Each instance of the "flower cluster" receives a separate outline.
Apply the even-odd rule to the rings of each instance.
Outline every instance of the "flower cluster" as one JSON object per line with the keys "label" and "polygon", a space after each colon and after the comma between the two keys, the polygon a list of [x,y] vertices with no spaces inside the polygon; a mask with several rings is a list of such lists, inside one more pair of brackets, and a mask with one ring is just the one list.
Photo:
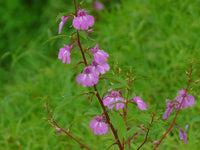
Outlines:
{"label": "flower cluster", "polygon": [[[78,83],[83,85],[83,87],[89,86],[89,87],[93,86],[98,83],[100,74],[105,74],[107,70],[108,72],[110,68],[110,67],[107,63],[108,58],[109,56],[104,50],[100,50],[98,44],[96,44],[96,46],[92,48],[90,48],[90,52],[93,54],[91,62],[91,66],[86,63],[85,64],[86,66],[83,71],[84,72],[77,75],[76,79]],[[77,30],[86,30],[87,34],[91,33],[93,30],[88,28],[93,26],[94,24],[94,17],[90,15],[87,15],[87,11],[86,10],[82,10],[80,9],[77,14],[78,15],[73,18],[72,26]],[[104,122],[103,121],[102,116],[97,116],[96,115],[95,120],[90,121],[90,127],[94,132],[94,134],[106,134],[108,130],[108,125]],[[80,44],[75,42],[73,44],[67,45],[64,44],[64,48],[60,48],[58,56],[58,58],[62,60],[63,63],[69,64],[71,63],[71,59],[70,54],[71,56],[71,51],[73,48],[74,44]],[[61,17],[61,21],[59,25],[59,34],[61,34],[62,30],[62,29],[64,25],[72,15],[68,15],[70,16],[63,16]],[[120,105],[119,105],[120,108],[122,106]],[[118,108],[118,104],[117,107]]]}
{"label": "flower cluster", "polygon": [[195,101],[194,96],[190,95],[187,94],[186,90],[183,90],[183,89],[179,91],[179,96],[173,99],[176,101],[168,102],[171,100],[167,99],[166,98],[166,102],[167,108],[165,112],[165,113],[162,118],[164,119],[168,118],[170,114],[173,110],[174,106],[177,110],[178,109],[182,101],[182,104],[180,108],[181,109],[187,109],[189,105],[190,106],[193,106]]}
{"label": "flower cluster", "polygon": [[84,73],[79,74],[76,78],[78,83],[83,85],[83,87],[90,86],[90,87],[95,85],[96,84],[97,84],[99,77],[100,74],[106,74],[104,73],[110,69],[110,68],[108,64],[106,62],[109,55],[103,50],[99,50],[98,45],[98,44],[93,48],[91,48],[91,52],[93,53],[93,59],[90,66],[86,66],[85,70],[84,68]]}
{"label": "flower cluster", "polygon": [[[76,78],[78,83],[83,85],[83,87],[90,86],[90,87],[96,85],[99,80],[99,75],[102,74],[103,74],[110,69],[110,66],[106,63],[109,55],[103,50],[100,50],[98,45],[97,43],[95,47],[90,49],[93,54],[93,59],[90,66],[86,66],[84,69],[83,73],[80,73]],[[80,9],[77,16],[73,18],[73,22],[72,24],[75,29],[78,30],[82,29],[83,30],[87,30],[94,25],[94,17],[90,15],[87,15],[87,11],[86,10],[82,10]],[[58,56],[59,59],[62,59],[62,62],[68,64],[72,63],[71,62],[71,56],[70,58],[71,53],[69,52],[73,49],[73,45],[76,43],[72,43],[71,45],[65,45],[64,43],[64,48],[60,48]],[[64,25],[71,16],[70,15],[68,16],[63,16],[61,17],[61,21],[59,25],[59,35],[62,31],[62,29]]]}

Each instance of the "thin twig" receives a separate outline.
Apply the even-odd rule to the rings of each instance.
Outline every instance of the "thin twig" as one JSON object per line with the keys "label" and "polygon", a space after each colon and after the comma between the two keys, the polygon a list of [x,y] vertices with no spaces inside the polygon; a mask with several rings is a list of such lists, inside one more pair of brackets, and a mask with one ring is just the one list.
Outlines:
{"label": "thin twig", "polygon": [[[139,147],[137,150],[139,150],[148,140],[148,135],[150,130],[149,127],[148,127],[146,136],[144,141]],[[150,125],[151,127],[153,124],[155,113],[153,111],[152,119]]]}

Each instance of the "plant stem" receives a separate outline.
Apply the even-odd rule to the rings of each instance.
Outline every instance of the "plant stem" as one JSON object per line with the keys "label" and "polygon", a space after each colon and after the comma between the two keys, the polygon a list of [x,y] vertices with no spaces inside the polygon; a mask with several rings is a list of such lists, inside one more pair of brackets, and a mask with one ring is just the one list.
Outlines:
{"label": "plant stem", "polygon": [[[120,149],[121,150],[123,150],[123,148],[119,140],[117,132],[114,128],[110,120],[110,118],[107,112],[102,100],[96,87],[96,85],[94,85],[94,88],[96,92],[96,95],[103,110],[106,117],[106,121],[107,120],[110,127],[114,135],[118,145]],[[87,62],[84,52],[82,48],[80,40],[80,36],[78,30],[77,31],[77,37],[78,45],[81,51],[83,59],[84,59],[84,63],[86,67],[88,65]],[[78,12],[77,7],[76,0],[74,0],[75,10],[75,14],[77,17],[77,10]]]}
{"label": "plant stem", "polygon": [[175,123],[176,119],[178,115],[183,102],[187,94],[189,87],[189,85],[191,81],[191,76],[193,69],[192,67],[193,63],[192,61],[190,72],[188,75],[189,79],[188,80],[187,87],[183,96],[183,98],[179,106],[175,116],[172,122],[172,123],[168,129],[159,141],[157,145],[155,146],[154,150],[156,150],[166,136],[171,130]]}

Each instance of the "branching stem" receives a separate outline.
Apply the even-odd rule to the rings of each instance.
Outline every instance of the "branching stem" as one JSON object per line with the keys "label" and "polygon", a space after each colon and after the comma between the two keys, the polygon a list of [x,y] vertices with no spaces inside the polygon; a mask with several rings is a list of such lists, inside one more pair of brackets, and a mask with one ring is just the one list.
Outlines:
{"label": "branching stem", "polygon": [[175,116],[172,122],[172,123],[168,129],[156,145],[154,149],[155,150],[156,150],[166,136],[171,130],[172,128],[175,124],[176,119],[180,111],[180,109],[185,98],[187,94],[191,80],[191,76],[193,69],[193,61],[191,64],[190,74],[189,72],[188,76],[188,80],[187,87],[184,94],[181,102],[179,106]]}

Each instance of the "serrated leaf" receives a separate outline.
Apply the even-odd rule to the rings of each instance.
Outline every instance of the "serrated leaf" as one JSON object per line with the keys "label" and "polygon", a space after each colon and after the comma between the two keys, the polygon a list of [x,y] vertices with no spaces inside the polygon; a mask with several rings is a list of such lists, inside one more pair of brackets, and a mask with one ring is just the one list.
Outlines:
{"label": "serrated leaf", "polygon": [[125,86],[125,87],[130,89],[130,87],[125,80],[120,77],[109,75],[105,75],[107,76],[103,76],[103,78],[114,80],[118,82],[119,82]]}
{"label": "serrated leaf", "polygon": [[116,130],[117,128],[118,134],[120,137],[121,139],[123,136],[123,135],[126,131],[126,127],[125,123],[123,119],[118,113],[114,112],[113,112],[111,116],[110,114],[111,121],[115,128]]}
{"label": "serrated leaf", "polygon": [[75,118],[74,119],[69,125],[69,128],[75,123],[80,120],[84,118],[89,117],[96,115],[97,114],[89,114],[85,115],[82,115]]}

